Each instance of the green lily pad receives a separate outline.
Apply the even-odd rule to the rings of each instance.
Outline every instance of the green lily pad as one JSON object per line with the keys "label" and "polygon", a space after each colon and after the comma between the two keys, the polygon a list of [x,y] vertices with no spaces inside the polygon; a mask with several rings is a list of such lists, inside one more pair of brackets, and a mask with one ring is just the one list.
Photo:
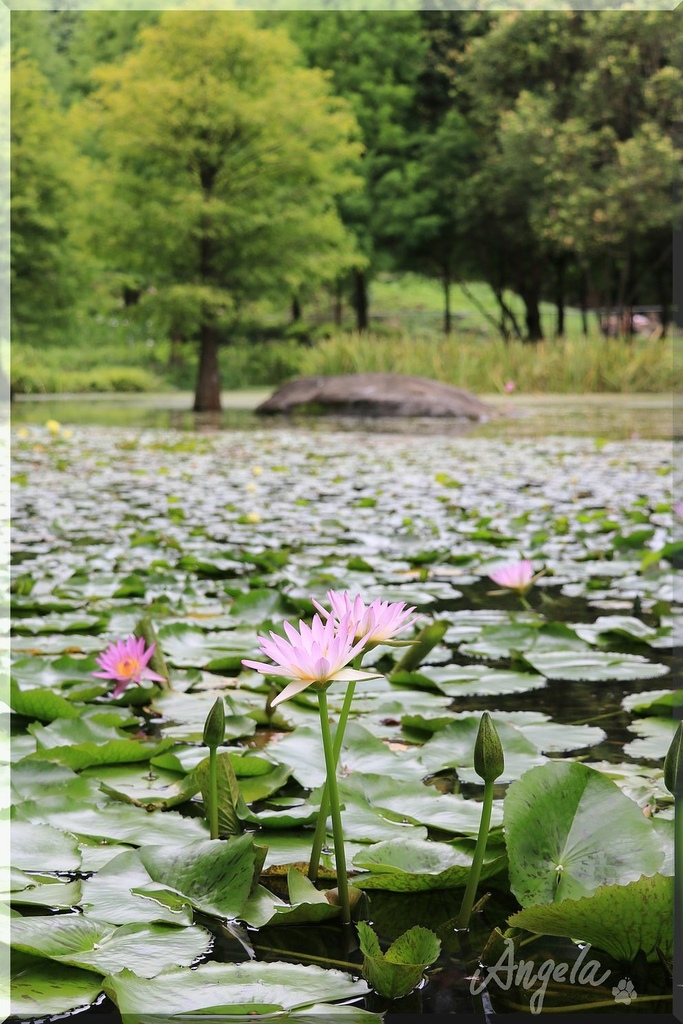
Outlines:
{"label": "green lily pad", "polygon": [[208,949],[212,941],[211,934],[204,929],[196,926],[180,928],[162,924],[130,924],[118,927],[81,916],[69,915],[56,917],[33,917],[13,920],[11,930],[11,946],[24,952],[101,974],[115,972],[128,968],[141,977],[150,978],[171,966],[188,966]]}
{"label": "green lily pad", "polygon": [[635,733],[640,737],[625,745],[623,749],[624,754],[635,759],[663,760],[667,752],[677,728],[678,723],[674,718],[649,717],[631,722],[628,730]]}
{"label": "green lily pad", "polygon": [[25,821],[17,820],[12,822],[10,832],[11,865],[25,871],[77,871],[81,864],[81,858],[76,837],[47,824],[35,824]]}
{"label": "green lily pad", "polygon": [[136,762],[128,765],[95,766],[84,770],[81,777],[89,778],[98,783],[102,792],[116,799],[142,807],[149,811],[170,808],[188,801],[199,789],[198,783],[190,777],[167,771],[149,764]]}
{"label": "green lily pad", "polygon": [[[375,844],[357,853],[353,859],[353,868],[371,873],[353,878],[353,884],[362,889],[387,889],[397,892],[412,892],[425,890],[464,887],[468,879],[472,863],[471,853],[443,843],[423,842],[411,839],[397,839]],[[481,878],[485,879],[497,871],[501,864],[501,852],[493,851],[485,855]]]}
{"label": "green lily pad", "polygon": [[77,718],[80,714],[80,709],[75,705],[60,695],[42,687],[20,690],[13,678],[10,682],[9,702],[13,713],[44,722],[51,722],[59,718]]}
{"label": "green lily pad", "polygon": [[256,865],[253,836],[246,834],[226,840],[204,840],[173,850],[165,846],[145,846],[138,851],[140,860],[153,881],[173,889],[189,899],[196,908],[207,914],[221,918],[234,919],[239,916],[251,890]]}
{"label": "green lily pad", "polygon": [[[0,898],[9,903],[27,905],[48,907],[52,909],[68,909],[81,903],[81,881],[63,882],[58,879],[37,874],[32,876],[13,870],[11,874],[11,891],[0,895]],[[23,881],[19,882],[19,876],[23,876]]]}
{"label": "green lily pad", "polygon": [[441,948],[441,942],[433,932],[417,925],[405,932],[394,941],[385,954],[381,950],[378,938],[372,928],[365,922],[359,922],[357,926],[361,951],[363,952],[363,975],[378,994],[389,999],[399,998],[408,994],[419,984],[426,969],[438,959]]}
{"label": "green lily pad", "polygon": [[560,623],[546,624],[540,619],[537,623],[512,623],[499,625],[483,626],[479,635],[475,640],[461,645],[460,652],[473,657],[480,657],[496,660],[508,658],[515,652],[527,653],[578,651],[589,650],[588,644],[579,638],[573,629]]}
{"label": "green lily pad", "polygon": [[55,1015],[90,1005],[96,1000],[102,989],[101,978],[91,972],[67,966],[21,953],[15,953],[11,960],[11,988],[10,1013],[14,1016],[21,1018]]}
{"label": "green lily pad", "polygon": [[522,907],[580,898],[607,884],[625,885],[644,874],[653,875],[661,866],[665,856],[652,826],[635,803],[623,794],[615,784],[600,773],[579,763],[550,762],[527,772],[509,788],[504,801],[504,823],[509,862],[510,886]]}
{"label": "green lily pad", "polygon": [[192,909],[189,899],[167,889],[154,882],[140,860],[137,851],[127,851],[116,854],[94,876],[82,882],[82,908],[85,916],[116,925],[165,922],[177,925],[188,925],[192,923]]}
{"label": "green lily pad", "polygon": [[111,802],[99,807],[73,807],[73,802],[68,798],[52,798],[48,806],[48,801],[25,801],[15,807],[15,814],[20,821],[42,822],[56,826],[60,823],[64,829],[76,835],[118,841],[140,846],[157,842],[162,843],[185,844],[207,837],[208,831],[205,822],[196,818],[185,817],[174,811],[148,813],[143,808],[118,802]]}
{"label": "green lily pad", "polygon": [[318,1002],[332,1003],[336,1001],[356,999],[368,991],[367,985],[338,970],[327,970],[311,965],[248,961],[241,964],[205,963],[192,970],[180,969],[166,971],[151,979],[143,979],[127,970],[104,978],[103,989],[116,1004],[127,1024],[140,1024],[145,1017],[172,1017],[179,1014],[260,1014],[310,1006]]}
{"label": "green lily pad", "polygon": [[674,877],[658,874],[642,877],[625,885],[602,885],[589,896],[541,906],[529,906],[508,918],[508,925],[539,933],[557,935],[584,941],[614,957],[619,962],[630,963],[642,949],[650,962],[658,960],[657,947],[668,958],[673,957],[673,923]]}
{"label": "green lily pad", "polygon": [[593,651],[583,653],[555,650],[539,652],[524,652],[524,658],[534,669],[550,679],[574,680],[595,682],[600,681],[631,681],[654,678],[668,674],[669,670],[668,666],[650,661],[642,656]]}

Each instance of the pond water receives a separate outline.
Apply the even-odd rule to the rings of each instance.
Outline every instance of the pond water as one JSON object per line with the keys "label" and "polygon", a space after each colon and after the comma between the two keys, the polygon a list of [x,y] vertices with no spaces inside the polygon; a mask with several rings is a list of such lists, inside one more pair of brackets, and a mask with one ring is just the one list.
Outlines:
{"label": "pond water", "polygon": [[[472,768],[473,726],[482,710],[491,710],[503,741],[507,766],[496,787],[490,856],[502,851],[502,802],[531,766],[578,765],[611,782],[610,799],[656,826],[657,843],[669,842],[673,807],[660,768],[674,730],[672,669],[681,664],[673,620],[681,605],[672,571],[680,556],[672,470],[673,404],[661,396],[499,397],[491,400],[509,416],[473,426],[424,421],[260,420],[251,411],[264,394],[229,395],[221,417],[194,416],[185,396],[20,401],[13,408],[13,764],[16,822],[69,839],[79,869],[67,875],[79,893],[50,902],[43,891],[67,878],[49,855],[39,864],[23,849],[12,905],[29,919],[54,909],[90,921],[141,928],[139,910],[111,910],[132,900],[127,867],[107,872],[107,861],[150,843],[182,848],[202,825],[199,800],[167,802],[163,787],[184,785],[201,758],[202,721],[216,693],[224,695],[230,727],[226,741],[254,818],[248,825],[268,847],[268,887],[286,900],[288,866],[306,861],[322,768],[313,697],[283,703],[274,719],[263,713],[271,683],[241,668],[241,658],[259,656],[256,634],[311,614],[330,588],[417,606],[423,623],[443,622],[442,636],[413,672],[395,670],[403,652],[379,647],[363,662],[384,674],[359,688],[342,753],[347,857],[364,892],[359,908],[386,945],[412,924],[429,927],[442,939],[441,955],[417,990],[393,1002],[370,992],[354,1003],[373,1014],[526,1012],[539,983],[472,985],[478,962],[497,962],[507,919],[520,909],[521,889],[504,867],[479,886],[490,895],[467,934],[453,930],[464,886],[454,866],[444,889],[426,869],[416,884],[399,875],[392,859],[373,865],[374,849],[437,850],[451,858],[471,849],[483,787]],[[196,923],[213,934],[213,945],[196,959],[228,965],[250,958],[359,972],[363,961],[355,936],[335,922],[253,925],[225,929],[202,893],[194,901]],[[601,967],[581,983],[550,982],[544,1007],[608,1012],[671,1012],[670,955],[636,947],[627,955],[606,942],[590,951]],[[151,617],[172,672],[174,694],[149,694],[142,712],[132,690],[112,705],[106,681],[92,679],[94,657],[113,639],[130,635],[143,613]],[[98,991],[72,950],[36,953],[36,942],[21,947],[25,1008],[38,991],[47,1007],[41,964],[47,963],[68,992]],[[117,1013],[114,998],[130,1023],[154,1019],[150,994],[107,979],[105,992],[71,1004],[96,1003],[78,1021]],[[557,935],[527,931],[516,957],[571,966],[587,954],[561,928]],[[496,587],[488,573],[525,557],[543,572],[525,598]],[[597,816],[584,838],[598,860],[608,860],[612,837]],[[637,854],[619,888],[646,872]],[[139,743],[163,744],[141,759],[129,751]],[[343,688],[330,689],[330,710],[338,714]],[[181,1001],[187,967],[171,979]],[[99,978],[120,968],[121,958],[99,968]],[[335,1019],[336,1006],[327,1004],[318,1016]],[[608,929],[621,928],[620,908]]]}
{"label": "pond water", "polygon": [[[665,439],[681,434],[681,404],[673,395],[645,394],[527,395],[521,393],[510,396],[490,395],[480,397],[499,413],[501,417],[481,424],[445,420],[375,419],[362,421],[363,430],[420,435],[430,433],[451,435],[465,433],[473,436],[519,438],[559,435],[617,439]],[[223,393],[223,414],[196,414],[191,411],[193,395],[186,393],[149,395],[19,396],[12,409],[12,422],[42,424],[50,418],[65,424],[131,426],[197,431],[220,429],[279,429],[283,420],[255,416],[252,411],[271,394],[270,390],[254,389],[245,391]],[[285,419],[288,425],[295,424],[310,430],[352,431],[358,428],[359,420],[329,416],[312,421],[310,417],[296,416]]]}

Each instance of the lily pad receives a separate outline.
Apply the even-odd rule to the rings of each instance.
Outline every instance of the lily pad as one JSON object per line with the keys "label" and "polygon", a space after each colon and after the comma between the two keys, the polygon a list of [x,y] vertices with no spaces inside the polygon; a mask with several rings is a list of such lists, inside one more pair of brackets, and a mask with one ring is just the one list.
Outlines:
{"label": "lily pad", "polygon": [[21,1018],[55,1015],[92,1004],[96,1000],[102,989],[101,978],[91,972],[67,966],[21,953],[12,956],[11,965],[12,970],[10,1012],[14,1016]]}
{"label": "lily pad", "polygon": [[[353,878],[353,885],[363,889],[387,889],[397,892],[412,892],[465,886],[471,870],[472,855],[457,848],[443,843],[425,842],[409,839],[399,839],[378,843],[359,852],[353,859],[353,867],[370,873]],[[490,852],[485,855],[481,877],[485,879],[498,870],[501,865],[500,852]]]}
{"label": "lily pad", "polygon": [[441,949],[441,942],[434,933],[425,928],[418,926],[411,928],[396,939],[384,954],[381,950],[377,936],[371,927],[365,922],[358,922],[358,932],[361,950],[364,956],[363,963],[363,975],[379,995],[392,999],[398,998],[406,995],[418,985],[426,968],[437,960]]}
{"label": "lily pad", "polygon": [[661,866],[665,856],[652,826],[635,803],[623,794],[615,784],[600,773],[579,763],[550,762],[529,770],[509,788],[504,801],[504,823],[509,862],[510,885],[513,893],[523,907],[578,899],[607,884],[625,885],[644,874],[653,875]]}
{"label": "lily pad", "polygon": [[658,959],[657,948],[668,958],[673,957],[673,923],[674,877],[657,874],[650,877],[644,876],[625,885],[602,885],[589,896],[541,906],[529,906],[508,918],[508,925],[539,933],[557,935],[584,941],[614,957],[618,961],[629,964],[641,950],[652,963]]}
{"label": "lily pad", "polygon": [[530,653],[524,651],[524,658],[534,669],[550,679],[590,681],[631,681],[654,678],[668,674],[669,670],[668,666],[650,661],[642,656],[593,651],[584,653],[556,650]]}
{"label": "lily pad", "polygon": [[118,927],[81,916],[70,915],[55,917],[31,917],[12,921],[11,942],[13,947],[27,953],[102,974],[129,968],[141,977],[150,978],[171,966],[188,966],[208,949],[212,942],[211,934],[204,929],[196,926],[180,928],[162,924],[130,924]]}
{"label": "lily pad", "polygon": [[127,970],[104,978],[103,989],[117,1005],[127,1024],[139,1024],[144,1017],[172,1017],[179,1014],[262,1014],[310,1006],[319,1002],[332,1003],[336,1001],[356,999],[368,991],[367,985],[338,970],[325,970],[316,966],[273,962],[265,963],[253,961],[237,964],[205,963],[190,971],[182,968],[166,971],[151,979],[143,979]]}

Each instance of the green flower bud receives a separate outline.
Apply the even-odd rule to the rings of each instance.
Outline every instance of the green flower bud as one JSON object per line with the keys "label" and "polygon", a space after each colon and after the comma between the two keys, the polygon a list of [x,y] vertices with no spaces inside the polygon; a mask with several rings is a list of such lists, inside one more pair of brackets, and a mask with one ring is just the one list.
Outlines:
{"label": "green flower bud", "polygon": [[487,783],[493,783],[504,771],[504,755],[501,741],[488,711],[483,711],[474,748],[474,768],[477,774]]}
{"label": "green flower bud", "polygon": [[678,798],[683,797],[683,722],[679,722],[679,724],[664,761],[664,784],[671,794]]}
{"label": "green flower bud", "polygon": [[204,744],[211,749],[215,749],[223,742],[225,734],[225,708],[223,698],[217,698],[206,719],[204,729],[203,738]]}

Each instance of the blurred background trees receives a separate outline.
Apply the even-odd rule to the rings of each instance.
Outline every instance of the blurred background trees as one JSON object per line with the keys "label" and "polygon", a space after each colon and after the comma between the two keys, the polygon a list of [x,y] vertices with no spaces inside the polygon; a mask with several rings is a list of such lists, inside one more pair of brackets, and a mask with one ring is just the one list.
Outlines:
{"label": "blurred background trees", "polygon": [[44,11],[12,13],[12,270],[14,339],[20,344],[65,346],[100,321],[124,318],[132,339],[164,337],[172,366],[198,350],[196,409],[219,407],[218,349],[245,335],[309,337],[301,315],[325,307],[332,321],[368,329],[376,276],[418,274],[437,280],[441,292],[443,331],[453,332],[452,289],[468,295],[503,337],[537,343],[549,332],[542,304],[554,303],[553,336],[565,334],[567,308],[581,308],[586,331],[589,310],[657,305],[665,325],[670,316],[671,224],[681,157],[682,43],[680,20],[664,12],[219,12]]}

